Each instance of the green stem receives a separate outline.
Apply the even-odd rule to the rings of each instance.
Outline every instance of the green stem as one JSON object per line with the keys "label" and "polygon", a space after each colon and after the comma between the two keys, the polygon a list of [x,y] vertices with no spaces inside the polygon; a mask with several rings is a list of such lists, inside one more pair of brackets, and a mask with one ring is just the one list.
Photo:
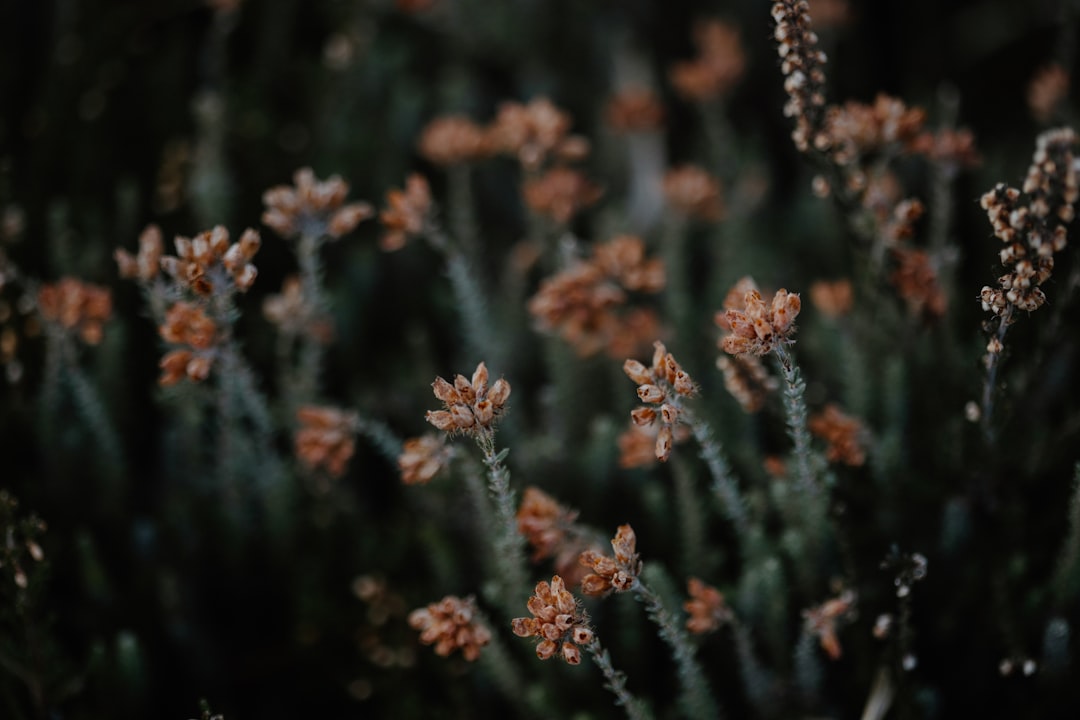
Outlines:
{"label": "green stem", "polygon": [[706,463],[712,479],[712,491],[722,504],[722,510],[728,519],[734,526],[738,537],[743,538],[751,537],[751,529],[746,505],[739,491],[737,482],[733,476],[730,464],[725,456],[720,442],[716,440],[710,426],[705,420],[698,417],[683,406],[681,412],[682,419],[690,428],[700,448],[700,456]]}
{"label": "green stem", "polygon": [[602,647],[598,639],[594,639],[586,648],[607,681],[605,688],[611,691],[616,697],[616,704],[624,708],[630,720],[652,720],[652,714],[644,703],[630,693],[626,687],[626,675],[616,670],[612,664],[608,651]]}
{"label": "green stem", "polygon": [[488,490],[495,504],[495,525],[492,545],[499,574],[500,598],[512,617],[518,610],[518,596],[527,589],[525,566],[525,540],[517,529],[515,498],[510,486],[510,473],[502,462],[509,450],[496,451],[494,430],[485,427],[476,434],[476,441],[484,456],[483,461],[488,470]]}
{"label": "green stem", "polygon": [[[987,448],[995,447],[996,431],[993,424],[993,416],[998,370],[999,372],[1002,351],[988,354],[987,372],[982,395],[981,420],[981,427]],[[1014,306],[1010,304],[1006,308],[1003,315],[999,318],[998,327],[994,337],[1003,348],[1005,338],[1010,322]]]}
{"label": "green stem", "polygon": [[802,494],[809,499],[817,496],[821,493],[817,480],[817,474],[811,448],[811,439],[807,424],[808,410],[805,401],[805,384],[798,367],[783,345],[777,345],[773,351],[786,385],[784,393],[784,402],[789,433],[794,445],[793,450],[796,481]]}

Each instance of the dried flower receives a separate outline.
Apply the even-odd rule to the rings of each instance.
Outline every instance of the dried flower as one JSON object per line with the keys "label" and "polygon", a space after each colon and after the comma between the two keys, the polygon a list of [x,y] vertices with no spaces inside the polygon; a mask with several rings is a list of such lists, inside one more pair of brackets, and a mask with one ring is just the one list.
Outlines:
{"label": "dried flower", "polygon": [[946,168],[947,174],[953,175],[960,169],[976,167],[982,161],[976,150],[973,132],[967,129],[943,129],[935,133],[925,132],[917,136],[911,143],[912,152],[922,154],[932,161]]}
{"label": "dried flower", "polygon": [[360,222],[373,216],[375,211],[368,202],[344,203],[349,190],[348,185],[338,174],[319,182],[311,168],[304,167],[294,172],[294,186],[279,185],[267,190],[263,195],[263,202],[266,207],[261,221],[282,237],[287,239],[302,235],[313,237],[327,236],[336,239],[352,231]]}
{"label": "dried flower", "polygon": [[1027,104],[1032,115],[1039,123],[1048,123],[1054,120],[1062,103],[1068,95],[1070,80],[1069,74],[1061,65],[1054,63],[1042,68],[1032,77],[1027,90]]}
{"label": "dried flower", "polygon": [[581,211],[597,202],[603,195],[603,189],[591,181],[582,172],[566,167],[556,167],[539,176],[527,179],[523,186],[524,201],[532,212],[549,218],[559,225],[565,225]]}
{"label": "dried flower", "polygon": [[911,314],[931,319],[942,317],[947,309],[947,298],[941,286],[929,254],[925,251],[898,246],[891,249],[891,254],[896,263],[896,267],[890,275],[889,280],[897,289],[899,295],[906,303]]}
{"label": "dried flower", "polygon": [[425,126],[418,142],[418,151],[423,158],[436,165],[449,166],[472,162],[482,159],[492,154],[491,137],[487,131],[465,116],[457,115],[449,115],[436,118]]}
{"label": "dried flower", "polygon": [[357,420],[356,414],[335,408],[318,406],[305,406],[298,409],[296,415],[299,425],[294,435],[295,455],[308,470],[324,470],[330,477],[342,477],[355,449],[354,437],[356,432]]}
{"label": "dried flower", "polygon": [[217,292],[229,292],[234,289],[244,292],[250,289],[258,273],[251,261],[261,245],[259,233],[249,227],[237,242],[230,244],[228,231],[221,225],[190,238],[178,236],[174,239],[177,256],[162,256],[160,263],[165,273],[182,286],[189,289],[198,296],[206,297]]}
{"label": "dried flower", "polygon": [[675,441],[674,430],[682,418],[682,399],[694,396],[697,392],[697,386],[660,341],[655,341],[652,367],[647,368],[637,360],[627,358],[622,368],[629,378],[638,385],[637,393],[640,400],[646,404],[630,412],[635,425],[650,426],[659,419],[660,425],[655,442],[656,458],[666,463]]}
{"label": "dried flower", "polygon": [[108,320],[112,312],[111,292],[107,288],[86,283],[71,277],[65,277],[55,283],[43,285],[38,291],[37,304],[40,314],[46,322],[56,325],[64,331],[72,333],[89,345],[96,345],[102,340],[104,323]]}
{"label": "dried flower", "polygon": [[562,577],[554,575],[550,583],[542,581],[536,585],[534,594],[526,605],[533,617],[512,619],[512,630],[518,637],[539,637],[540,641],[535,649],[540,660],[547,660],[558,652],[568,664],[577,665],[581,660],[579,646],[588,646],[595,640],[594,635],[588,624],[588,619],[571,593],[567,590]]}
{"label": "dried flower", "polygon": [[729,93],[744,73],[746,61],[741,44],[739,32],[735,27],[718,20],[709,20],[698,23],[695,28],[694,37],[698,52],[697,57],[690,61],[677,63],[670,69],[669,78],[676,93],[688,101],[702,103],[715,100]]}
{"label": "dried flower", "polygon": [[683,606],[689,616],[686,623],[687,630],[694,634],[703,634],[717,630],[724,624],[732,620],[733,614],[731,610],[725,603],[723,594],[713,587],[706,584],[696,577],[690,577],[687,583],[687,587],[690,598]]}
{"label": "dried flower", "polygon": [[811,302],[816,309],[824,316],[832,319],[836,319],[845,316],[850,313],[854,302],[854,294],[851,282],[845,279],[834,281],[817,281],[812,284],[809,291]]}
{"label": "dried flower", "polygon": [[999,278],[997,288],[983,287],[980,297],[983,309],[1001,317],[1012,317],[1011,307],[1030,312],[1045,304],[1046,298],[1040,286],[1050,277],[1054,266],[1054,254],[1064,249],[1067,239],[1065,224],[1070,223],[1075,214],[1074,205],[1080,195],[1074,161],[1074,152],[1077,140],[1075,133],[1069,127],[1045,132],[1038,137],[1036,151],[1022,190],[1028,197],[1028,205],[1020,205],[1021,191],[1001,184],[981,197],[981,206],[986,210],[995,234],[1005,245],[1000,254],[1001,263],[1011,270]]}
{"label": "dried flower", "polygon": [[385,251],[395,251],[401,249],[410,238],[418,237],[427,231],[432,207],[432,200],[428,183],[422,175],[414,173],[407,177],[404,190],[393,189],[387,192],[386,198],[387,206],[380,214],[379,219],[387,231],[380,240],[380,247]]}
{"label": "dried flower", "polygon": [[425,608],[417,609],[410,613],[408,620],[410,627],[420,631],[420,641],[426,645],[435,645],[434,650],[437,655],[445,657],[459,649],[466,661],[474,661],[479,657],[480,649],[490,643],[492,637],[489,629],[479,621],[474,597],[470,596],[464,599],[449,594],[438,602],[430,604]]}
{"label": "dried flower", "polygon": [[724,208],[719,181],[698,166],[684,165],[666,172],[663,181],[663,193],[669,205],[678,213],[690,218],[706,222],[717,222],[724,217]]}
{"label": "dried flower", "polygon": [[218,327],[200,306],[180,300],[168,308],[163,324],[159,328],[159,335],[169,344],[176,347],[165,354],[159,364],[163,372],[158,383],[163,386],[170,386],[185,378],[193,382],[201,382],[207,378],[216,355],[216,346],[218,342]]}
{"label": "dried flower", "polygon": [[840,620],[849,618],[854,609],[856,597],[854,591],[846,590],[835,598],[828,600],[819,606],[803,611],[804,622],[807,631],[818,636],[822,648],[831,660],[838,660],[842,655],[842,651],[837,634],[837,624]]}
{"label": "dried flower", "polygon": [[825,53],[817,49],[818,37],[810,28],[811,20],[807,0],[779,0],[773,4],[771,12],[775,24],[774,36],[777,41],[782,73],[785,77],[784,87],[789,99],[784,108],[784,115],[795,119],[796,127],[792,134],[793,141],[800,151],[807,152],[811,147],[825,151],[831,144],[830,138],[824,131],[825,98],[824,93],[825,77],[823,67],[826,61]]}
{"label": "dried flower", "polygon": [[615,537],[611,541],[614,557],[603,555],[594,550],[587,550],[580,555],[579,563],[593,571],[582,580],[581,590],[586,594],[592,596],[606,595],[611,592],[625,592],[633,588],[641,571],[642,564],[636,551],[636,536],[631,526],[627,524],[618,527]]}
{"label": "dried flower", "polygon": [[587,143],[584,139],[569,135],[571,116],[557,107],[548,98],[538,97],[524,105],[514,102],[503,103],[499,108],[495,119],[488,132],[492,147],[495,151],[515,156],[527,170],[535,170],[541,167],[549,155],[578,159],[588,152]]}
{"label": "dried flower", "polygon": [[777,379],[771,376],[759,356],[745,354],[732,357],[722,355],[718,357],[716,363],[723,375],[725,388],[736,400],[746,413],[755,413],[763,407],[766,397],[778,387]]}
{"label": "dried flower", "polygon": [[457,375],[453,384],[438,376],[432,385],[435,396],[444,403],[445,410],[427,411],[426,420],[440,430],[447,432],[478,432],[491,429],[495,422],[502,414],[511,390],[510,384],[501,377],[489,386],[489,375],[485,363],[480,362],[474,372],[471,381],[462,375]]}
{"label": "dried flower", "polygon": [[405,440],[402,447],[402,451],[397,460],[402,482],[407,485],[418,484],[426,484],[447,465],[451,455],[451,450],[446,444],[444,438],[431,433]]}
{"label": "dried flower", "polygon": [[628,290],[650,293],[656,293],[662,290],[667,282],[663,262],[659,258],[647,259],[645,255],[645,245],[640,237],[628,235],[620,235],[605,243],[595,246],[593,253],[593,263],[607,276],[617,281],[620,285]]}
{"label": "dried flower", "polygon": [[554,498],[532,485],[525,489],[516,517],[518,531],[533,548],[532,561],[536,562],[545,558],[554,556],[566,541],[568,532],[572,528],[578,513],[559,504]]}
{"label": "dried flower", "polygon": [[[792,342],[790,338],[795,329],[794,322],[801,308],[800,295],[788,293],[785,289],[778,290],[770,303],[766,304],[752,279],[742,278],[724,302],[725,310],[717,313],[715,317],[716,324],[729,333],[720,340],[720,347],[726,352],[734,355],[749,354],[763,356],[783,344]],[[735,289],[742,289],[742,296],[734,295]]]}
{"label": "dried flower", "polygon": [[604,114],[607,123],[614,131],[625,133],[654,131],[662,128],[665,113],[664,108],[656,93],[649,89],[640,87],[635,87],[623,90],[609,99]]}
{"label": "dried flower", "polygon": [[808,427],[811,433],[827,441],[826,457],[829,462],[838,462],[855,467],[862,466],[866,460],[863,441],[866,431],[862,424],[856,419],[845,414],[835,405],[829,403],[822,412],[811,417],[808,422]]}
{"label": "dried flower", "polygon": [[134,278],[146,284],[158,276],[164,251],[164,246],[161,231],[157,225],[151,224],[146,227],[138,238],[139,249],[137,255],[133,256],[125,250],[119,248],[115,250],[114,257],[118,266],[119,275],[123,278]]}

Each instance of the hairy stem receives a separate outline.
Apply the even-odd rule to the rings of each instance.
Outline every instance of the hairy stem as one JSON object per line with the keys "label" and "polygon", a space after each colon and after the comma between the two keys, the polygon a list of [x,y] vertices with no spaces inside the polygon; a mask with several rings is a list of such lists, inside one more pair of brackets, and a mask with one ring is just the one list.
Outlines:
{"label": "hairy stem", "polygon": [[601,671],[607,681],[605,688],[611,691],[616,697],[616,704],[624,708],[630,720],[652,720],[652,714],[644,703],[630,693],[626,687],[626,678],[624,674],[616,670],[612,664],[608,651],[602,647],[598,639],[594,639],[586,648]]}

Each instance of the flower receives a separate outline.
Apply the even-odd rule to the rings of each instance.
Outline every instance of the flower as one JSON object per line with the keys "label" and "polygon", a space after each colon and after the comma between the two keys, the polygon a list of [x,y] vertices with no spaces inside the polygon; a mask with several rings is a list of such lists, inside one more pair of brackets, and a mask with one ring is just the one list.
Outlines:
{"label": "flower", "polygon": [[554,555],[566,539],[567,531],[573,524],[577,517],[577,512],[564,507],[552,497],[534,486],[530,486],[525,489],[516,517],[518,531],[534,549],[531,560],[535,562]]}
{"label": "flower", "polygon": [[414,173],[408,176],[404,190],[391,189],[386,196],[387,207],[380,213],[379,219],[387,231],[380,240],[380,247],[385,251],[395,251],[401,249],[408,239],[422,235],[427,230],[430,214],[433,208],[429,185],[422,175]]}
{"label": "flower", "polygon": [[826,601],[820,605],[803,611],[804,624],[807,631],[818,636],[822,648],[831,660],[838,660],[842,655],[842,651],[837,635],[837,624],[839,620],[848,618],[854,609],[856,597],[854,591],[846,590],[834,598]]}
{"label": "flower", "polygon": [[592,569],[592,573],[586,576],[582,581],[582,592],[588,595],[597,596],[605,595],[613,591],[624,592],[633,588],[641,571],[642,564],[636,551],[636,536],[630,524],[620,525],[611,543],[614,553],[614,558],[599,553],[594,550],[587,550],[580,555],[579,564]]}
{"label": "flower", "polygon": [[104,324],[112,314],[112,302],[110,289],[83,282],[73,277],[65,277],[55,283],[43,285],[38,291],[37,300],[37,307],[43,319],[67,332],[72,332],[88,345],[97,345],[102,340]]}
{"label": "flower", "polygon": [[663,125],[665,113],[664,108],[656,93],[649,89],[640,87],[632,87],[623,90],[610,98],[606,104],[604,116],[607,123],[615,132],[628,133],[658,130]]}
{"label": "flower", "polygon": [[719,181],[699,167],[691,165],[683,165],[667,171],[663,179],[663,193],[668,203],[676,212],[687,217],[707,222],[717,222],[724,217],[724,209]]}
{"label": "flower", "polygon": [[737,283],[724,302],[725,310],[718,312],[715,317],[716,324],[729,333],[720,339],[720,346],[725,352],[735,355],[749,354],[762,356],[788,342],[795,329],[794,322],[801,308],[800,295],[788,293],[784,288],[776,292],[770,304],[765,302],[752,278],[745,277]]}
{"label": "flower", "polygon": [[310,470],[323,470],[335,478],[343,475],[346,467],[355,450],[354,436],[356,431],[357,418],[355,414],[331,407],[315,406],[304,406],[297,410],[296,417],[300,425],[294,436],[294,442],[296,455],[300,462]]}
{"label": "flower", "polygon": [[216,345],[219,339],[218,327],[200,306],[184,301],[178,301],[167,309],[163,324],[159,328],[159,335],[169,344],[176,347],[164,355],[158,366],[164,371],[158,382],[163,386],[173,385],[185,378],[193,382],[199,382],[208,378],[216,353]]}
{"label": "flower", "polygon": [[778,387],[778,381],[772,377],[759,357],[751,354],[745,354],[732,357],[722,355],[717,358],[716,364],[723,374],[725,387],[741,406],[744,412],[755,413],[763,407],[767,395]]}
{"label": "flower", "polygon": [[539,659],[547,660],[558,652],[567,663],[573,665],[580,664],[581,658],[579,646],[591,644],[596,639],[588,624],[588,619],[571,593],[567,589],[561,576],[554,575],[550,583],[542,581],[536,585],[534,594],[526,604],[532,616],[512,619],[512,631],[519,637],[539,637],[540,641],[535,649]]}
{"label": "flower", "polygon": [[151,224],[146,227],[138,238],[139,249],[137,255],[133,256],[125,250],[118,248],[114,253],[114,258],[117,262],[120,278],[134,278],[144,282],[150,282],[159,275],[160,265],[164,252],[162,234],[158,226]]}
{"label": "flower", "polygon": [[549,218],[558,224],[565,225],[584,209],[596,203],[603,196],[603,190],[579,171],[565,167],[554,167],[540,176],[527,179],[522,187],[526,205],[535,213]]}
{"label": "flower", "polygon": [[834,281],[818,281],[813,283],[810,288],[810,297],[812,305],[823,315],[831,319],[836,319],[849,314],[853,306],[854,295],[851,281],[844,279]]}
{"label": "flower", "polygon": [[660,341],[655,341],[652,367],[647,368],[637,360],[627,358],[622,369],[632,381],[638,384],[637,395],[645,405],[632,411],[631,417],[636,426],[650,426],[658,419],[662,422],[655,441],[655,456],[662,461],[668,460],[674,441],[674,429],[682,415],[681,398],[693,397],[697,392],[697,386]]}
{"label": "flower", "polygon": [[449,115],[436,118],[426,125],[422,131],[418,143],[418,151],[423,158],[436,165],[449,166],[471,162],[487,157],[492,152],[490,135],[481,127],[465,116]]}
{"label": "flower", "polygon": [[827,441],[826,459],[831,462],[839,462],[856,468],[864,464],[866,456],[862,441],[866,431],[862,424],[856,419],[844,414],[836,405],[828,404],[821,413],[812,416],[808,422],[808,428],[813,434]]}
{"label": "flower", "polygon": [[407,485],[427,483],[446,466],[450,458],[451,451],[442,438],[430,433],[422,436],[405,440],[402,447],[402,451],[397,460],[402,482]]}
{"label": "flower", "polygon": [[207,297],[219,291],[229,292],[232,288],[245,293],[252,286],[258,272],[251,261],[262,243],[258,232],[248,227],[237,242],[229,244],[229,231],[221,225],[190,238],[178,235],[174,240],[177,256],[163,256],[160,261],[162,270],[181,286],[190,289],[196,296]]}
{"label": "flower", "polygon": [[448,432],[477,432],[490,429],[503,411],[511,390],[509,383],[501,377],[489,386],[489,376],[485,363],[480,362],[474,372],[471,381],[461,375],[457,375],[453,384],[438,376],[432,385],[435,396],[444,403],[445,410],[430,411],[426,412],[426,420],[440,430]]}
{"label": "flower", "polygon": [[726,606],[723,594],[713,587],[706,584],[696,577],[690,577],[687,586],[690,599],[683,604],[689,616],[686,623],[687,631],[696,634],[702,634],[714,631],[723,624],[731,621],[733,617],[731,609]]}
{"label": "flower", "polygon": [[336,174],[323,181],[319,181],[311,168],[304,167],[294,172],[294,186],[279,185],[269,189],[263,195],[263,201],[266,206],[261,221],[282,237],[287,239],[301,235],[316,237],[328,236],[336,239],[352,231],[360,222],[373,216],[374,210],[368,202],[344,203],[350,186]]}
{"label": "flower", "polygon": [[490,643],[492,636],[490,630],[478,620],[475,599],[471,596],[464,599],[449,594],[441,600],[426,607],[414,610],[408,617],[409,626],[420,631],[420,641],[426,645],[434,645],[435,654],[444,657],[459,649],[466,661],[473,661],[478,658],[481,648]]}
{"label": "flower", "polygon": [[741,44],[739,32],[735,27],[718,20],[708,20],[700,23],[695,27],[694,37],[699,55],[693,60],[676,63],[670,70],[669,79],[677,94],[689,101],[702,103],[717,99],[729,93],[744,73],[746,61]]}
{"label": "flower", "polygon": [[515,156],[527,170],[531,171],[540,168],[550,154],[567,159],[580,158],[588,153],[588,143],[582,138],[568,134],[572,121],[570,115],[558,108],[548,98],[538,97],[524,105],[514,102],[503,103],[499,108],[495,119],[488,130],[490,143],[495,151]]}

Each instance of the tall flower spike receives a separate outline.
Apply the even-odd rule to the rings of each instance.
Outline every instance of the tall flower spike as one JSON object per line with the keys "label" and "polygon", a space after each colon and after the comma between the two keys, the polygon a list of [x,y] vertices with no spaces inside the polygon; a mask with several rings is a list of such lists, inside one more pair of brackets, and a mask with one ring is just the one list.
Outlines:
{"label": "tall flower spike", "polygon": [[427,411],[426,420],[440,430],[448,432],[478,432],[491,429],[503,411],[511,390],[509,383],[501,377],[489,386],[486,363],[480,362],[470,380],[461,375],[456,376],[453,385],[441,377],[436,378],[432,385],[435,396],[444,403],[445,410]]}
{"label": "tall flower spike", "polygon": [[636,536],[631,526],[627,524],[619,527],[611,542],[613,557],[606,556],[592,550],[587,550],[580,555],[579,562],[593,571],[582,580],[582,592],[588,595],[597,596],[607,595],[611,592],[625,592],[633,589],[641,572],[642,564],[636,551]]}
{"label": "tall flower spike", "polygon": [[536,585],[534,594],[526,604],[532,616],[512,619],[512,631],[519,637],[540,637],[536,650],[538,658],[545,661],[558,652],[567,663],[573,665],[580,664],[581,658],[579,646],[590,646],[594,640],[594,635],[588,624],[588,619],[571,593],[567,589],[561,576],[554,575],[550,583],[542,581]]}
{"label": "tall flower spike", "polygon": [[651,367],[647,368],[638,360],[628,359],[624,362],[623,370],[632,381],[638,384],[637,395],[644,404],[631,412],[631,418],[636,425],[643,427],[651,425],[659,419],[661,426],[656,438],[655,449],[656,458],[664,462],[669,458],[675,437],[675,431],[683,412],[681,405],[683,399],[694,396],[697,392],[697,386],[660,341],[655,341],[654,354]]}
{"label": "tall flower spike", "polygon": [[781,62],[781,70],[785,77],[784,87],[789,99],[784,108],[784,114],[795,119],[796,127],[792,134],[793,141],[800,151],[805,152],[812,147],[823,151],[828,149],[830,142],[828,135],[823,132],[825,101],[824,93],[825,77],[823,67],[826,61],[825,53],[817,48],[818,38],[810,28],[809,4],[805,0],[778,0],[772,7],[772,17],[776,24],[774,33]]}

